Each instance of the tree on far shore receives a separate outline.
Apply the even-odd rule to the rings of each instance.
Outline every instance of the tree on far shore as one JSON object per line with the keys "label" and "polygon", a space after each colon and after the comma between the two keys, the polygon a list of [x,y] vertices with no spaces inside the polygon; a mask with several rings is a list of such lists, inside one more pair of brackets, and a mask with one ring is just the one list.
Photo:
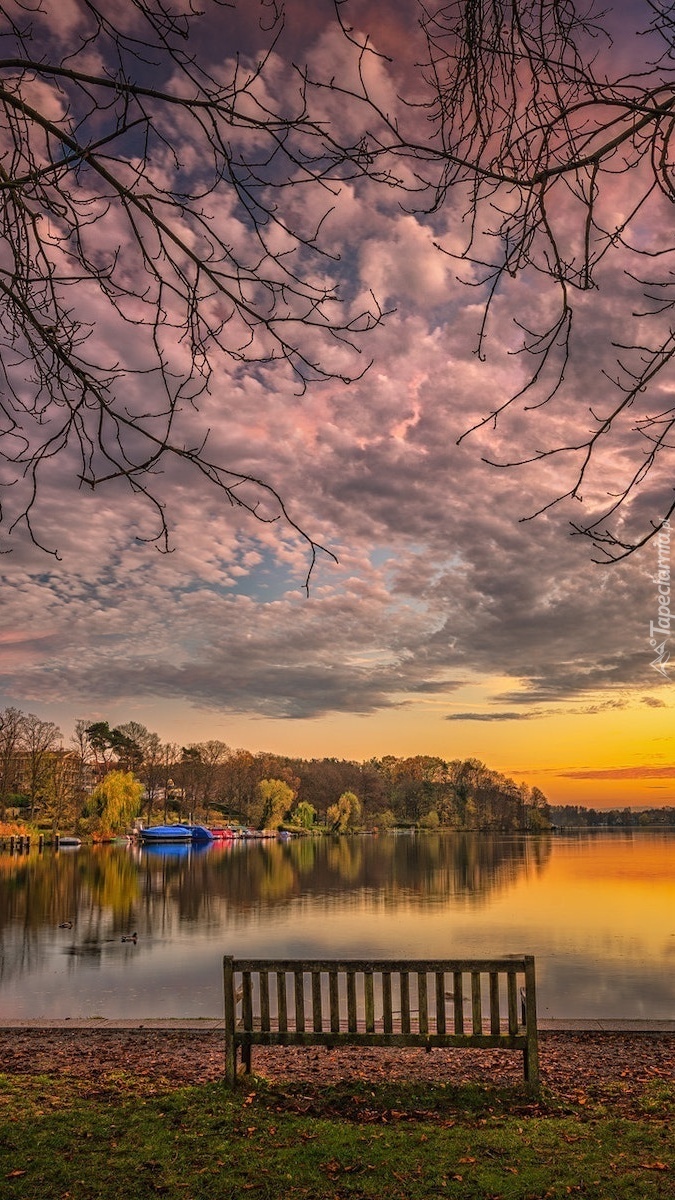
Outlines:
{"label": "tree on far shore", "polygon": [[140,812],[143,789],[142,785],[130,772],[112,771],[96,786],[87,802],[86,811],[88,830],[96,837],[107,837],[126,833]]}
{"label": "tree on far shore", "polygon": [[328,823],[335,833],[344,833],[358,825],[361,815],[361,804],[356,794],[350,791],[345,791],[339,798],[337,802],[329,807],[326,815]]}
{"label": "tree on far shore", "polygon": [[260,823],[260,828],[267,829],[275,829],[282,823],[286,814],[291,809],[295,796],[291,787],[284,780],[274,779],[265,779],[259,783],[258,788],[262,809]]}

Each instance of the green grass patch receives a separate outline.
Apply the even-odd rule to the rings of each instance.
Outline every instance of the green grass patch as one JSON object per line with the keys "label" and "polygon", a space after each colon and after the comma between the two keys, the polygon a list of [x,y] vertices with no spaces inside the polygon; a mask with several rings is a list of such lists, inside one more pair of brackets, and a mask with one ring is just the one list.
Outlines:
{"label": "green grass patch", "polygon": [[175,1200],[232,1200],[247,1196],[284,1200],[383,1200],[429,1200],[447,1196],[462,1200],[552,1200],[574,1195],[602,1200],[644,1200],[675,1195],[675,1144],[671,1128],[675,1088],[661,1082],[633,1115],[613,1116],[610,1105],[556,1103],[551,1097],[535,1104],[521,1090],[388,1085],[377,1087],[343,1085],[324,1089],[274,1088],[252,1078],[231,1094],[218,1084],[131,1095],[130,1080],[109,1081],[102,1093],[84,1097],[73,1083],[63,1079],[0,1077],[0,1188],[4,1197],[20,1200],[137,1200],[160,1196]]}

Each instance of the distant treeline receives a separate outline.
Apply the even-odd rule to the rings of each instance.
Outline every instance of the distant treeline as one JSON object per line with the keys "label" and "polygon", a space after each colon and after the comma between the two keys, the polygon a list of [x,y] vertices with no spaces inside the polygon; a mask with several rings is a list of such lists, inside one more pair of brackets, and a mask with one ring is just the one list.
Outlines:
{"label": "distant treeline", "polygon": [[63,746],[63,736],[56,725],[10,707],[0,714],[0,820],[17,813],[32,821],[49,822],[60,829],[82,822],[95,826],[98,811],[92,801],[111,772],[131,773],[144,787],[140,814],[148,824],[156,819],[233,820],[257,827],[269,818],[279,797],[285,798],[282,820],[291,824],[378,828],[404,825],[437,828],[540,831],[549,828],[548,803],[541,790],[518,783],[474,758],[447,761],[435,756],[386,757],[360,762],[334,758],[306,759],[235,749],[216,739],[182,746],[162,742],[159,736],[135,721],[112,727],[106,722],[78,721],[69,747]]}
{"label": "distant treeline", "polygon": [[634,810],[629,808],[601,810],[574,805],[549,805],[549,814],[551,825],[555,828],[567,828],[612,827],[633,828],[663,826],[675,826],[675,807],[663,807]]}

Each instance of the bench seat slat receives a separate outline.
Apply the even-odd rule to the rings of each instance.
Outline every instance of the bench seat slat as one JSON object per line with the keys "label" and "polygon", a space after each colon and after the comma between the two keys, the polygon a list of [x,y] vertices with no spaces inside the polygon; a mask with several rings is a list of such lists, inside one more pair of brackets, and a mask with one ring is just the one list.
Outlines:
{"label": "bench seat slat", "polygon": [[417,1032],[404,1033],[396,1030],[389,1034],[376,1030],[371,1032],[361,1028],[356,1034],[343,1031],[336,1033],[328,1031],[317,1033],[311,1030],[301,1032],[256,1031],[246,1035],[252,1044],[261,1046],[282,1045],[299,1045],[303,1046],[324,1045],[330,1048],[353,1045],[376,1046],[397,1046],[440,1048],[458,1046],[488,1047],[525,1050],[527,1045],[525,1034],[510,1035],[506,1033],[495,1035],[486,1031],[479,1034],[463,1035],[448,1034],[440,1035],[431,1033],[421,1040]]}

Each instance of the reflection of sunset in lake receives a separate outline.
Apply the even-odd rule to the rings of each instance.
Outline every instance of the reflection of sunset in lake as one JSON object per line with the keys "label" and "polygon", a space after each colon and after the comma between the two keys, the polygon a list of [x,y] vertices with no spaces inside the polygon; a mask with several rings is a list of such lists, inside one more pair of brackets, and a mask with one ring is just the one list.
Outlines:
{"label": "reflection of sunset in lake", "polygon": [[[120,846],[56,856],[1,857],[0,864],[0,928],[3,971],[0,1016],[220,1016],[221,955],[324,957],[441,957],[528,953],[536,955],[540,1017],[653,1018],[675,1017],[675,834],[641,832],[533,838],[462,834],[305,839],[285,845],[271,843],[160,854]],[[131,947],[122,936],[130,929],[138,930],[138,941]],[[67,917],[73,928],[59,927]]]}

